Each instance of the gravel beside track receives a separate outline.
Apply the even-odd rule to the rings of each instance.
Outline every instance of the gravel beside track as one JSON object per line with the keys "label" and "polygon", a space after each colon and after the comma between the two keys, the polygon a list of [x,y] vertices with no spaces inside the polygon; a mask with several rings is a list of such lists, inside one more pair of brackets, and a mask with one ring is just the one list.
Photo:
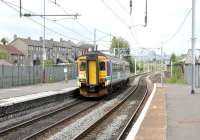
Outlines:
{"label": "gravel beside track", "polygon": [[[138,80],[142,77],[150,74],[146,74],[135,77],[137,76],[132,77],[129,84],[121,88],[116,92],[114,92],[108,96],[103,98],[93,99],[79,98],[76,101],[74,97],[69,99],[72,101],[64,105],[75,104],[70,107],[66,107],[55,113],[50,114],[46,115],[40,119],[35,120],[30,122],[11,131],[3,132],[1,133],[7,127],[0,127],[0,139],[5,140],[12,140],[14,137],[16,140],[27,139],[47,139],[54,140],[61,139],[65,140],[69,139],[69,140],[77,138],[79,139],[81,137],[78,137],[82,132],[86,130],[91,126],[95,129],[93,131],[89,131],[90,133],[86,135],[83,135],[82,139],[117,139],[120,133],[118,132],[122,131],[125,125],[125,121],[127,123],[130,117],[138,106],[143,96],[142,92],[144,92],[146,84],[146,80]],[[40,116],[41,114],[39,110],[32,113],[36,116]],[[101,123],[96,127],[92,126],[101,119]],[[31,115],[25,119],[24,120],[30,121]],[[53,112],[56,107],[51,106]],[[134,90],[134,94],[129,93]],[[58,103],[58,106],[62,107],[62,105]],[[116,110],[111,113],[109,112],[112,110]],[[109,113],[108,117],[104,116]],[[139,86],[137,86],[138,82],[139,81]],[[77,101],[81,103],[75,103]],[[12,119],[15,121],[18,119]],[[134,80],[135,82],[131,81]],[[7,125],[8,126],[12,125]]]}
{"label": "gravel beside track", "polygon": [[[93,111],[86,115],[81,117],[80,119],[71,124],[67,126],[62,130],[50,138],[50,140],[65,139],[65,140],[78,139],[82,138],[83,135],[80,136],[82,133],[90,128],[94,129],[93,128],[93,125],[98,122],[103,120],[106,115],[110,113],[111,110],[115,110],[116,106],[119,106],[126,100],[130,93],[130,90],[133,90],[132,87],[131,87],[124,92],[113,99],[105,102]],[[126,118],[126,116],[120,116],[120,117],[116,119],[121,120],[122,120]],[[134,106],[135,102],[134,102],[129,103]],[[92,139],[96,138],[97,135],[95,134],[93,138],[90,139]]]}
{"label": "gravel beside track", "polygon": [[37,119],[33,121],[29,122],[30,120],[26,123],[23,125],[16,128],[12,129],[12,131],[7,131],[2,133],[0,139],[5,140],[12,140],[14,137],[16,140],[20,140],[26,138],[26,137],[31,135],[39,130],[43,129],[48,126],[66,117],[67,116],[72,116],[70,115],[77,113],[75,112],[80,112],[80,110],[83,110],[89,106],[95,105],[93,104],[96,102],[85,102],[79,101],[79,103],[75,103],[70,106],[71,105],[66,106],[66,108],[59,111],[58,112],[46,115],[43,117],[39,119]]}
{"label": "gravel beside track", "polygon": [[7,106],[0,107],[0,123],[8,120],[17,118],[34,112],[39,110],[43,110],[47,108],[50,108],[65,102],[76,96],[74,95],[78,95],[76,90],[69,93],[61,94],[49,97],[40,98],[35,100],[32,100],[15,104]]}
{"label": "gravel beside track", "polygon": [[146,91],[146,85],[144,80],[141,80],[139,84],[139,86],[129,98],[118,108],[109,116],[105,119],[97,126],[90,131],[89,134],[88,134],[83,137],[80,138],[89,140],[96,139],[102,140],[103,139],[111,139],[115,140],[118,139],[119,136],[130,119],[140,105],[141,101],[145,95]]}

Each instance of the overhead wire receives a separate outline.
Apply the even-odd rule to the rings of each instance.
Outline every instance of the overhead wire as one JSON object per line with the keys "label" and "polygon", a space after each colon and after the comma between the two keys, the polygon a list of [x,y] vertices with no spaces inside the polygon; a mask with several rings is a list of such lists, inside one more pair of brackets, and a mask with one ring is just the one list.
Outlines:
{"label": "overhead wire", "polygon": [[[66,38],[78,41],[82,41],[82,40],[67,36],[61,33],[46,26],[45,28],[51,32],[55,33],[56,34],[60,35]],[[0,0],[1,1],[5,3],[6,5],[10,7],[17,12],[19,12],[19,10],[13,7],[18,7],[19,9],[19,6],[10,2],[4,0]],[[56,20],[53,20],[46,18],[47,20],[52,21],[56,24],[63,27],[64,28],[73,32],[74,33],[78,34],[83,37],[80,33],[77,32],[72,29],[65,26],[56,22],[54,21]],[[75,21],[86,30],[91,33],[94,33],[87,28],[87,27],[76,20]],[[110,34],[112,33],[108,33],[99,29],[100,28],[97,28],[95,29],[102,33],[106,34],[108,36],[109,35],[114,37],[115,35]],[[30,17],[31,18],[26,18],[37,24],[41,26],[43,26],[43,24],[42,24]],[[59,4],[55,4],[62,9],[63,9],[63,12],[67,13]],[[22,7],[25,10],[29,12],[33,13],[33,12],[29,10]],[[105,35],[104,37],[102,37],[99,39],[96,40],[99,41],[105,37],[106,37]],[[93,42],[92,40],[88,40],[85,42]],[[104,42],[111,42],[109,41],[101,41]],[[51,2],[53,1],[48,0]],[[88,39],[90,38],[85,37]]]}
{"label": "overhead wire", "polygon": [[[86,26],[82,24],[76,19],[75,18],[76,23],[77,23],[88,32],[91,34],[93,34],[93,32],[89,30]],[[58,8],[61,8],[61,10],[63,10],[63,12],[67,14],[66,10],[64,10],[65,9],[61,6],[60,6],[61,5],[50,0],[47,0],[50,2],[57,5],[56,6],[60,7]],[[98,30],[100,32],[105,34],[115,36],[109,33],[107,33],[97,28],[95,29]],[[100,41],[101,39],[102,38],[98,39],[95,41]],[[71,10],[71,11],[75,12],[72,10]],[[56,23],[58,24],[57,21]],[[63,25],[62,24],[62,26],[63,26]],[[86,36],[86,38],[87,38],[87,37]]]}
{"label": "overhead wire", "polygon": [[190,9],[185,16],[183,20],[178,28],[171,36],[172,37],[170,37],[165,41],[162,43],[168,43],[169,42],[176,36],[183,26],[187,19],[192,10],[192,8],[190,8]]}
{"label": "overhead wire", "polygon": [[123,6],[119,0],[116,0],[116,1],[121,8],[122,9],[127,13],[129,14],[129,11]]}
{"label": "overhead wire", "polygon": [[47,0],[51,3],[57,5],[57,7],[61,7],[60,8],[64,13],[68,13],[65,9],[65,8],[74,13],[79,13],[71,9],[65,7],[64,9],[60,4],[57,3],[59,2],[55,2],[51,0]]}
{"label": "overhead wire", "polygon": [[[114,37],[115,36],[110,33],[108,33],[97,28],[95,28],[96,30],[104,34],[106,34],[106,36],[101,37],[95,41],[102,41],[100,40],[107,36],[109,35]],[[76,19],[75,18],[76,23],[77,23],[88,32],[92,34],[93,34],[93,32],[89,30],[86,26],[82,24]],[[57,3],[54,2],[50,0],[47,0],[54,4],[56,4],[59,8],[64,9],[64,8]],[[64,13],[68,13],[64,10],[63,11]],[[103,42],[105,42],[104,40]],[[74,11],[73,10],[73,12],[74,12]],[[107,42],[107,41],[106,40],[106,42]]]}
{"label": "overhead wire", "polygon": [[[132,16],[131,15],[127,9],[118,1],[120,0],[116,0],[118,4],[130,17],[131,23],[131,27],[129,27],[129,28],[131,32],[132,36],[134,36],[136,43],[139,44],[136,31],[135,28],[135,27]],[[134,34],[132,31],[133,28]]]}
{"label": "overhead wire", "polygon": [[135,37],[132,31],[133,30],[130,30],[129,26],[116,12],[103,0],[101,0],[103,4],[104,4],[107,9],[111,11],[114,16],[115,14],[116,19],[117,17],[119,21],[120,20],[123,24],[130,32],[132,37],[137,44],[139,43]]}
{"label": "overhead wire", "polygon": [[[79,41],[83,41],[72,37],[67,36],[61,33],[50,28],[46,26],[45,28],[51,32],[53,32],[54,33],[62,36],[69,39]],[[14,4],[4,0],[0,0],[2,2],[17,12],[19,12],[19,10],[14,7],[18,7],[18,8],[20,7]],[[43,27],[43,24],[42,24],[30,17],[31,18],[26,18],[37,24]],[[22,8],[25,10],[27,9]],[[88,40],[87,42],[89,42]]]}

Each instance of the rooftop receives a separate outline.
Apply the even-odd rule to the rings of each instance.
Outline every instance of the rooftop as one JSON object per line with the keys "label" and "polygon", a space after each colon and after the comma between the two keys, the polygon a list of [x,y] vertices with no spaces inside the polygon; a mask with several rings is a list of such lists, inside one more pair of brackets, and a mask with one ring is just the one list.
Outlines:
{"label": "rooftop", "polygon": [[14,47],[10,45],[1,45],[0,43],[0,49],[2,49],[8,52],[9,54],[14,55],[24,55],[21,51]]}

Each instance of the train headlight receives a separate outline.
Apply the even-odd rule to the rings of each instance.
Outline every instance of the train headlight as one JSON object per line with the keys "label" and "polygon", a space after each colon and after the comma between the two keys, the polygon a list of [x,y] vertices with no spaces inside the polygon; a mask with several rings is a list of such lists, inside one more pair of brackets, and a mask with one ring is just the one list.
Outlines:
{"label": "train headlight", "polygon": [[86,83],[86,79],[80,79],[78,80],[82,83]]}
{"label": "train headlight", "polygon": [[80,88],[81,86],[81,84],[78,80],[77,83]]}

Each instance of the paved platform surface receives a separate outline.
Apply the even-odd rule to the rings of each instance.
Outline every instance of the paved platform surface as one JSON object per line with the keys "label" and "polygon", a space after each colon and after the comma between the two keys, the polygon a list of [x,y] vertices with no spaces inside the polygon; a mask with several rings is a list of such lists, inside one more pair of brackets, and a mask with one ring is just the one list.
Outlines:
{"label": "paved platform surface", "polygon": [[145,117],[135,138],[137,140],[199,140],[200,138],[200,93],[197,93],[193,95],[190,94],[191,87],[186,85],[177,85],[165,84],[163,88],[158,87],[155,95],[156,96],[154,96],[149,109]]}
{"label": "paved platform surface", "polygon": [[155,94],[153,98],[149,108],[143,121],[137,134],[135,138],[135,140],[165,140],[166,138],[166,112],[165,95],[165,90],[161,88],[157,87],[156,93]]}
{"label": "paved platform surface", "polygon": [[40,93],[44,93],[48,91],[57,91],[62,90],[67,88],[76,87],[78,88],[76,81],[77,80],[67,80],[69,81],[65,81],[53,83],[37,84],[33,85],[23,86],[16,87],[5,89],[0,89],[0,100],[3,99],[15,97],[28,95],[33,94]]}
{"label": "paved platform surface", "polygon": [[191,88],[189,86],[181,85],[166,85],[166,90],[167,116],[167,123],[168,121],[167,130],[167,140],[199,140],[200,138],[200,93],[199,93],[192,95],[190,93]]}

